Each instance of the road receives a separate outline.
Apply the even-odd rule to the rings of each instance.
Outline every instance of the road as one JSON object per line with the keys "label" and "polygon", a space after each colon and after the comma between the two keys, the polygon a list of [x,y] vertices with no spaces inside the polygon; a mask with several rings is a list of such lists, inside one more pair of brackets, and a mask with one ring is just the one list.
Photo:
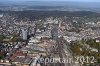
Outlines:
{"label": "road", "polygon": [[[62,38],[58,38],[56,42],[57,43],[52,52],[50,53],[53,58],[60,58],[60,63],[54,63],[47,65],[50,66],[81,66],[79,64],[75,64],[75,62],[73,58],[72,52],[71,52],[69,44]],[[56,48],[55,49],[55,47],[56,47]]]}

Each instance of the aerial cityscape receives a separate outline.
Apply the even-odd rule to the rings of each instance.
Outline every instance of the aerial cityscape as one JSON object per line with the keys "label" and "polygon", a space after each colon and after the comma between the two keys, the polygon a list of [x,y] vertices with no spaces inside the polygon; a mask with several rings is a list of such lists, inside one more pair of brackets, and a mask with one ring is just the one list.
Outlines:
{"label": "aerial cityscape", "polygon": [[100,1],[96,0],[92,0],[86,1],[87,0],[82,1],[78,0],[70,0],[72,1],[66,0],[63,1],[59,0],[58,1],[52,0],[51,1],[45,0],[41,0],[37,1],[33,0],[21,0],[23,1],[17,0],[2,0],[4,1],[0,1],[0,66],[100,66]]}

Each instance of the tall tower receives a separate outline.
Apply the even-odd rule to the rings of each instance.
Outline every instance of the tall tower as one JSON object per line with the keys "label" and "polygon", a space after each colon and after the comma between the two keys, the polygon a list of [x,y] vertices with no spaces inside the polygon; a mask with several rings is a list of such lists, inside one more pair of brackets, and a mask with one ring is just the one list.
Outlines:
{"label": "tall tower", "polygon": [[27,40],[27,30],[26,29],[22,29],[22,34],[23,40]]}
{"label": "tall tower", "polygon": [[51,33],[52,39],[57,40],[58,36],[58,26],[60,25],[56,24],[52,27]]}

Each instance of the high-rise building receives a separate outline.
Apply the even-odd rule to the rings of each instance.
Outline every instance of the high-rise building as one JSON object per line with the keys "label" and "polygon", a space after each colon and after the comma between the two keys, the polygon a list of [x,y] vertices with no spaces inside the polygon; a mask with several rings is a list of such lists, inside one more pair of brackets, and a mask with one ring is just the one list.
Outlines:
{"label": "high-rise building", "polygon": [[51,32],[52,39],[57,40],[58,36],[58,26],[60,25],[57,24],[53,26]]}
{"label": "high-rise building", "polygon": [[22,29],[22,34],[23,40],[27,40],[27,33],[28,33],[26,29]]}

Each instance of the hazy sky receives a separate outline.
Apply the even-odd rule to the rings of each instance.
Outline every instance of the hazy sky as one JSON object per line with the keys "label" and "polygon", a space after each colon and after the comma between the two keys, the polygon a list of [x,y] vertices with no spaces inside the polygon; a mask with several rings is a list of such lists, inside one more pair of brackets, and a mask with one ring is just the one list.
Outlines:
{"label": "hazy sky", "polygon": [[[100,2],[100,0],[11,0],[14,1],[78,1],[91,2]],[[3,0],[6,1],[8,0]]]}

